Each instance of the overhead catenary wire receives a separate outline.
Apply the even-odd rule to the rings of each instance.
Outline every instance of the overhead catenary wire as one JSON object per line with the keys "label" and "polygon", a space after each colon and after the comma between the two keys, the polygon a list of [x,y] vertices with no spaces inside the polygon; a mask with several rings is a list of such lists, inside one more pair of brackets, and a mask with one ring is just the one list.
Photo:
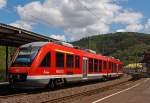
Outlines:
{"label": "overhead catenary wire", "polygon": [[[91,8],[89,8],[85,5],[79,0],[75,0],[78,1],[79,4],[88,12],[93,16],[95,17],[96,20],[97,18],[98,22],[100,18],[93,12],[89,9]],[[90,50],[90,37],[88,37],[88,47]]]}
{"label": "overhead catenary wire", "polygon": [[82,7],[86,10],[93,16],[98,20],[101,19],[96,15],[97,14],[90,10],[92,9],[89,8],[85,5],[79,0],[74,0],[79,2],[78,3],[82,5]]}
{"label": "overhead catenary wire", "polygon": [[[82,3],[82,0],[74,0],[74,2],[77,2],[79,4],[88,12],[94,17],[95,17],[95,20],[96,18],[99,22],[100,19],[101,18],[88,7]],[[32,25],[32,22],[36,21],[41,24],[48,25],[53,25],[49,22],[41,22],[42,19],[31,14],[28,15],[32,18],[34,18],[30,20],[30,22],[31,20],[30,25]],[[10,11],[10,8],[9,10],[10,7],[8,7],[8,11]],[[29,23],[29,22],[28,21],[28,23]],[[33,24],[34,24],[34,23],[33,22]]]}

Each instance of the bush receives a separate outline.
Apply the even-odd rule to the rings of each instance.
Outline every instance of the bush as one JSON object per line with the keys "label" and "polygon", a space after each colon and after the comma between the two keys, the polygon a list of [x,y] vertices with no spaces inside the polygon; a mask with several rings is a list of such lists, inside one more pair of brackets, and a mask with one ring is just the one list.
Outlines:
{"label": "bush", "polygon": [[137,80],[141,78],[141,75],[139,74],[132,74],[132,80]]}

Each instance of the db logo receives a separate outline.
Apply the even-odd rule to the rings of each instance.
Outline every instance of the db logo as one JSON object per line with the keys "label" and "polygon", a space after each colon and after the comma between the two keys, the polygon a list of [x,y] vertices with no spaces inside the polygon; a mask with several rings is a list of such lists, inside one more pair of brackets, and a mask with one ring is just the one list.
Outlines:
{"label": "db logo", "polygon": [[16,72],[19,72],[19,69],[16,69]]}

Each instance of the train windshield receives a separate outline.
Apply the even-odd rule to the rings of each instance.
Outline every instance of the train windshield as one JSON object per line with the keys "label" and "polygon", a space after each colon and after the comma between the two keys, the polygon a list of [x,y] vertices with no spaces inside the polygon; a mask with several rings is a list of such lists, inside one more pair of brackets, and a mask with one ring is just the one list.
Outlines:
{"label": "train windshield", "polygon": [[15,59],[13,63],[12,64],[13,67],[30,67],[32,63],[32,62],[34,59],[39,50],[40,47],[22,47],[24,48],[20,48],[20,50],[19,50]]}

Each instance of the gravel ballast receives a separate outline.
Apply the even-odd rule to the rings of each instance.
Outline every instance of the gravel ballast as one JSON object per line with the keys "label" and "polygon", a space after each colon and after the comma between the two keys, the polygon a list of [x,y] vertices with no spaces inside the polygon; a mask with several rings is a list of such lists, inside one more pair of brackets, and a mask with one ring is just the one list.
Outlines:
{"label": "gravel ballast", "polygon": [[87,91],[94,90],[96,88],[101,88],[112,85],[118,84],[129,80],[130,79],[132,78],[129,76],[123,76],[122,78],[118,79],[105,82],[100,82],[99,84],[99,82],[94,84],[90,84],[81,86],[75,86],[68,88],[62,89],[51,91],[40,92],[27,94],[23,95],[5,98],[6,99],[0,98],[0,103],[42,103],[40,102],[50,100],[63,97],[75,94],[81,93]]}

